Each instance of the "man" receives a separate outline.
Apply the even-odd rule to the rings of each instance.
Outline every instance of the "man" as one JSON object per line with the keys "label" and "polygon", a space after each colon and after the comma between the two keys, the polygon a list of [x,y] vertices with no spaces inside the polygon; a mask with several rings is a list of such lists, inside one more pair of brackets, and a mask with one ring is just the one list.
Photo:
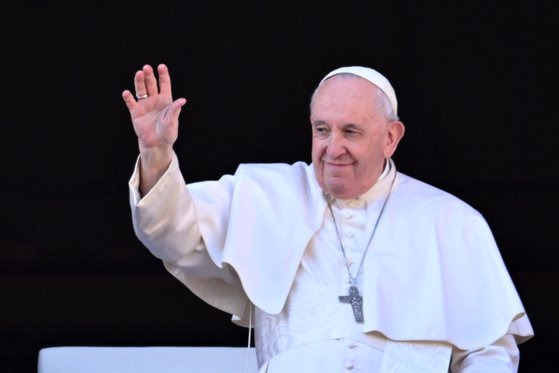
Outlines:
{"label": "man", "polygon": [[329,372],[352,371],[381,372],[509,372],[518,370],[518,344],[533,335],[530,324],[485,221],[475,210],[451,195],[397,172],[391,157],[404,133],[404,124],[398,120],[396,94],[387,79],[373,69],[352,66],[334,70],[321,81],[311,100],[312,163],[241,165],[235,174],[225,176],[218,180],[185,185],[172,146],[177,137],[179,113],[186,100],[172,100],[170,80],[166,66],[158,66],[159,86],[152,68],[146,65],[134,77],[137,101],[129,90],[122,93],[139,140],[140,156],[130,186],[134,228],[140,240],[163,262],[168,270],[206,302],[233,315],[233,321],[245,326],[254,323],[258,361],[261,372]]}

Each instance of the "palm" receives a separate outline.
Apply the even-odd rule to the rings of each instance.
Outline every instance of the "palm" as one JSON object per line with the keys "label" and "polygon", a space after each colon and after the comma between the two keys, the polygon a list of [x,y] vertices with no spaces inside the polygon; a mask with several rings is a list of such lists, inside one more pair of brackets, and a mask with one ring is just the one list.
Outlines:
{"label": "palm", "polygon": [[141,100],[137,104],[130,112],[135,132],[143,146],[149,148],[159,146],[172,145],[178,137],[178,123],[173,123],[172,117],[166,114],[172,102],[172,97],[165,97],[161,94]]}
{"label": "palm", "polygon": [[183,99],[179,99],[173,102],[170,79],[166,66],[162,65],[158,66],[159,80],[159,85],[150,66],[146,65],[142,70],[137,72],[134,79],[136,93],[141,96],[146,95],[147,97],[136,101],[130,91],[123,92],[123,98],[130,112],[131,117],[134,129],[139,140],[140,147],[144,149],[159,147],[171,147],[178,137],[178,115],[182,106],[186,101]]}

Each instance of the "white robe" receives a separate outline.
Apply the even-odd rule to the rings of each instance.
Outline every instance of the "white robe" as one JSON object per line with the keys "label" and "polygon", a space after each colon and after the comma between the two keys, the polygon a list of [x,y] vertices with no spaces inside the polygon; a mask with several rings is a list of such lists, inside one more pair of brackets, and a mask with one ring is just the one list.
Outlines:
{"label": "white robe", "polygon": [[[150,193],[140,200],[137,190],[137,174],[131,180],[131,201],[135,230],[141,241],[157,256],[164,260],[167,269],[209,304],[232,314],[238,323],[246,326],[250,301],[267,313],[276,314],[282,310],[307,244],[322,225],[326,201],[313,173],[312,167],[300,162],[293,165],[241,165],[234,176],[225,176],[218,181],[190,184],[186,189],[175,158],[170,168]],[[363,270],[365,323],[362,328],[363,332],[378,332],[395,341],[432,341],[445,342],[464,350],[474,350],[490,345],[506,334],[515,335],[519,343],[534,334],[519,298],[503,263],[488,226],[479,213],[452,195],[398,173],[393,192],[375,237],[375,249],[367,254]],[[197,225],[183,217],[193,213],[197,218]]]}

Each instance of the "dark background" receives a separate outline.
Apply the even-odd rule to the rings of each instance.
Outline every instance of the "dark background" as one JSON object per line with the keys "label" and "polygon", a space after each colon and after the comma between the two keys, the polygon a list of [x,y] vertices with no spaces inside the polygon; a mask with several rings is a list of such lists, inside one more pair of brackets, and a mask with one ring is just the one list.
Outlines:
{"label": "dark background", "polygon": [[244,345],[247,331],[232,325],[228,316],[205,305],[165,271],[162,266],[135,238],[130,223],[127,184],[137,153],[136,141],[120,91],[132,87],[133,73],[144,64],[168,63],[176,97],[187,97],[189,102],[181,115],[181,137],[175,146],[187,181],[211,179],[233,172],[240,162],[291,162],[310,159],[310,131],[307,118],[309,95],[323,75],[342,64],[374,66],[390,78],[398,94],[401,116],[408,130],[395,159],[400,170],[459,196],[484,214],[492,227],[503,256],[531,318],[537,337],[521,346],[521,372],[556,372],[559,301],[559,272],[557,246],[559,181],[557,151],[558,125],[556,16],[550,11],[550,3],[468,1],[459,3],[402,1],[296,2],[180,1],[151,2],[49,2],[3,1],[1,7],[1,173],[2,232],[0,242],[0,372],[35,372],[37,351],[42,347],[66,345]]}

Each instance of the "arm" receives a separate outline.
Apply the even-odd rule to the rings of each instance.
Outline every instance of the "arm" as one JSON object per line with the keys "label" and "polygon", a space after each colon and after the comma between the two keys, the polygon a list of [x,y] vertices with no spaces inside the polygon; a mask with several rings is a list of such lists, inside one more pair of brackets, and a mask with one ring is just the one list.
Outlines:
{"label": "arm", "polygon": [[475,350],[466,351],[455,348],[453,350],[450,371],[454,373],[482,373],[486,372],[503,373],[517,372],[519,360],[519,351],[514,336],[507,334],[487,347]]}
{"label": "arm", "polygon": [[140,154],[135,172],[130,181],[130,200],[134,229],[139,239],[154,255],[163,260],[166,268],[197,295],[214,306],[239,317],[243,317],[248,303],[236,274],[225,267],[218,266],[210,257],[200,231],[192,197],[186,187],[172,148],[178,136],[178,119],[182,106],[186,103],[185,99],[172,100],[170,77],[165,65],[158,65],[159,87],[152,68],[148,64],[135,74],[134,83],[138,101],[128,89],[121,94],[130,113],[134,129],[138,139]]}
{"label": "arm", "polygon": [[[137,236],[153,255],[163,260],[166,269],[198,296],[210,304],[243,320],[247,317],[246,312],[249,305],[237,275],[221,262],[221,253],[215,252],[216,260],[211,258],[201,233],[199,223],[200,216],[195,211],[195,201],[197,197],[189,191],[180,172],[177,159],[174,155],[170,165],[150,191],[142,198],[138,190],[140,173],[138,165],[129,183],[130,199],[134,229]],[[227,205],[232,185],[232,179],[225,177],[220,184],[213,182],[197,183],[209,186],[205,210],[210,210],[216,215],[213,229],[205,234],[220,236],[221,228],[219,214],[223,209],[223,203]],[[208,218],[212,221],[207,212],[201,215],[208,225]]]}
{"label": "arm", "polygon": [[201,235],[198,226],[197,217],[194,210],[192,198],[188,192],[177,161],[173,154],[171,164],[148,193],[142,196],[139,189],[141,176],[140,159],[129,182],[130,202],[134,231],[141,242],[157,257],[166,261],[174,261],[189,255],[198,246],[202,245]]}
{"label": "arm", "polygon": [[139,176],[139,190],[142,197],[149,192],[169,167],[173,156],[173,145],[178,136],[178,118],[182,107],[187,101],[182,97],[173,102],[170,77],[167,67],[162,64],[158,66],[159,86],[151,66],[146,65],[134,75],[134,83],[137,101],[129,90],[125,90],[122,94],[123,99],[130,113],[134,129],[138,139],[140,153]]}

